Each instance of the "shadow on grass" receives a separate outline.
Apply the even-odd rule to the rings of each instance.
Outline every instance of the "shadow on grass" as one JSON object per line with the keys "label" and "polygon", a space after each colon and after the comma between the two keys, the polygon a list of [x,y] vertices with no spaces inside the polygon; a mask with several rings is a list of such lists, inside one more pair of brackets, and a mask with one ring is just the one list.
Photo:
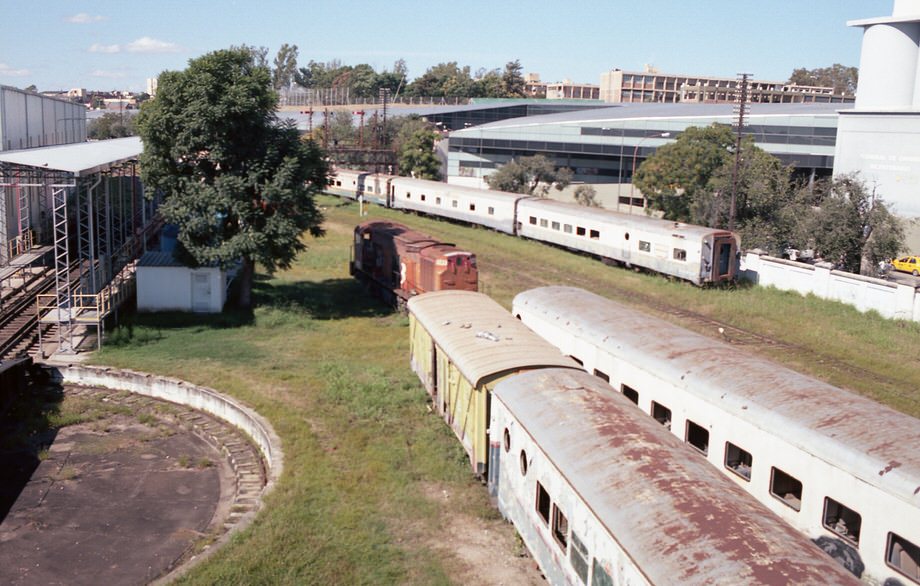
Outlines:
{"label": "shadow on grass", "polygon": [[394,310],[366,292],[356,279],[329,279],[321,282],[274,283],[261,280],[254,283],[253,296],[256,305],[260,307],[271,307],[281,309],[295,309],[303,312],[315,319],[324,320],[331,320],[355,317],[379,317],[391,314]]}

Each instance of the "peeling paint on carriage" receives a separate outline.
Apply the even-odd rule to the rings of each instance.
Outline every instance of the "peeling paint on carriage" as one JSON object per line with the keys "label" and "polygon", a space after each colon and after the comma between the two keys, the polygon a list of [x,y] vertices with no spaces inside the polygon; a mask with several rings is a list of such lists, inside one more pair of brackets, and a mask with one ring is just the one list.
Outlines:
{"label": "peeling paint on carriage", "polygon": [[[616,390],[628,387],[641,411],[652,413],[656,404],[666,406],[669,429],[680,439],[690,442],[691,427],[704,436],[702,455],[778,515],[811,538],[843,537],[865,564],[868,579],[880,582],[895,577],[891,533],[913,544],[920,543],[920,450],[920,420],[748,353],[719,340],[703,336],[585,291],[567,287],[547,287],[521,293],[514,299],[514,314],[565,353],[580,358],[588,372],[600,371]],[[744,475],[737,471],[744,455]]]}
{"label": "peeling paint on carriage", "polygon": [[[499,506],[512,519],[525,539],[536,543],[540,533],[550,529],[532,515],[532,497],[534,482],[545,486],[553,503],[567,514],[567,524],[595,557],[614,560],[624,555],[648,583],[733,584],[854,584],[858,582],[816,547],[730,481],[718,474],[679,440],[666,432],[653,420],[638,413],[633,404],[589,374],[568,370],[550,369],[521,374],[496,385],[491,429],[494,438],[509,426],[515,428],[510,455],[526,449],[534,461],[525,477],[511,465],[502,465],[498,488]],[[549,548],[531,547],[551,581],[571,570],[565,562],[556,570],[546,569],[554,543]],[[520,524],[530,520],[533,528],[521,530]]]}

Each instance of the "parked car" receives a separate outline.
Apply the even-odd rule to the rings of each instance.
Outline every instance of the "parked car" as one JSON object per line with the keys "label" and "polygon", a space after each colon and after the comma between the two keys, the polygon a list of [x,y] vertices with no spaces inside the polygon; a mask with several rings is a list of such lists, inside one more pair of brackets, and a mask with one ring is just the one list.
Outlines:
{"label": "parked car", "polygon": [[891,264],[895,270],[910,273],[914,276],[920,276],[920,256],[906,256],[892,260]]}

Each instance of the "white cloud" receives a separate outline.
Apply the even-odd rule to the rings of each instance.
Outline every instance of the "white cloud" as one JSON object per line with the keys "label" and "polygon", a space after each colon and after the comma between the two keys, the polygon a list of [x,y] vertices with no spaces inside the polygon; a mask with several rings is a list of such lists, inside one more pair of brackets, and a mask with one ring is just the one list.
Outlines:
{"label": "white cloud", "polygon": [[106,20],[106,16],[96,15],[92,15],[85,13],[79,13],[64,19],[68,22],[78,24],[88,24],[101,21]]}
{"label": "white cloud", "polygon": [[109,79],[118,79],[126,77],[124,73],[115,71],[110,71],[100,70],[96,69],[98,70],[94,70],[89,74],[93,77]]}
{"label": "white cloud", "polygon": [[96,53],[106,53],[110,54],[114,53],[118,53],[122,50],[119,44],[106,45],[95,43],[88,48],[89,52]]}
{"label": "white cloud", "polygon": [[179,46],[173,43],[162,41],[148,37],[142,37],[126,45],[126,50],[130,52],[143,53],[167,53],[179,51]]}
{"label": "white cloud", "polygon": [[14,69],[5,63],[0,63],[0,76],[21,77],[30,75],[30,71],[27,69]]}

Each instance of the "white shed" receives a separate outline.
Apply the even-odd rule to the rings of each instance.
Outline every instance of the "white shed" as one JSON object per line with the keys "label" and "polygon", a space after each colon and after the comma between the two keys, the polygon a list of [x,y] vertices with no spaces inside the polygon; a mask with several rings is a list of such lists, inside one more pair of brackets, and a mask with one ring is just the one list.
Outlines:
{"label": "white shed", "polygon": [[138,261],[136,274],[137,284],[137,311],[191,311],[201,313],[218,313],[222,311],[226,298],[227,272],[217,267],[204,267],[192,268],[185,266],[175,259],[171,252],[147,252]]}

